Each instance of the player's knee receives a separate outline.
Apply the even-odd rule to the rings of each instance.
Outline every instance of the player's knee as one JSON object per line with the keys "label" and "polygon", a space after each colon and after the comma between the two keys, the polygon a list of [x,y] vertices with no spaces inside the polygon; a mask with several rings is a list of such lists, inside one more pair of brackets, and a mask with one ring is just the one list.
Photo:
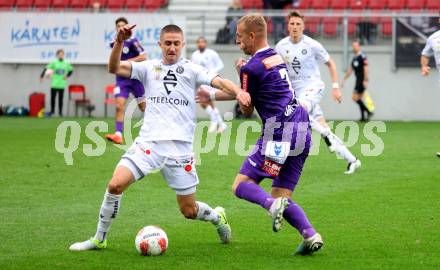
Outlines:
{"label": "player's knee", "polygon": [[184,218],[191,219],[195,219],[197,216],[197,207],[195,206],[185,206],[180,208],[181,213],[186,217]]}
{"label": "player's knee", "polygon": [[116,106],[116,110],[119,111],[124,111],[125,107],[125,104],[119,103],[117,103]]}
{"label": "player's knee", "polygon": [[107,188],[109,193],[117,195],[122,194],[124,190],[124,186],[121,184],[117,182],[112,181],[108,184]]}

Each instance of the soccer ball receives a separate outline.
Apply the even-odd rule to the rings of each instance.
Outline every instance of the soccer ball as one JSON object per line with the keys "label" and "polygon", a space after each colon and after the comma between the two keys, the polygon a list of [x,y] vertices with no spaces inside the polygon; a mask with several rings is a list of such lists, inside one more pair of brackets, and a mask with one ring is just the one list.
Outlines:
{"label": "soccer ball", "polygon": [[54,70],[50,69],[47,69],[45,72],[44,77],[47,78],[51,78],[54,73]]}
{"label": "soccer ball", "polygon": [[136,236],[135,241],[135,245],[137,250],[141,255],[146,256],[153,256],[162,255],[166,250],[168,246],[168,239],[166,233],[160,228],[156,226],[146,226],[139,231]]}

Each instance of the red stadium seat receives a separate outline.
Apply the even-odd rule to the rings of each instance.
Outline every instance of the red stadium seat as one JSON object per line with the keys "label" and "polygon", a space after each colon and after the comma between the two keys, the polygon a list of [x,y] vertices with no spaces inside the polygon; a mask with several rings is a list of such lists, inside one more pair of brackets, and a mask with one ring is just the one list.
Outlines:
{"label": "red stadium seat", "polygon": [[378,10],[385,9],[387,6],[387,2],[384,0],[369,0],[367,6],[370,9],[374,10]]}
{"label": "red stadium seat", "polygon": [[165,0],[159,1],[161,0],[144,0],[143,3],[144,9],[151,11],[153,11],[161,8],[166,2]]}
{"label": "red stadium seat", "polygon": [[254,4],[254,1],[252,0],[241,0],[242,5],[243,9],[252,9]]}
{"label": "red stadium seat", "polygon": [[328,8],[330,4],[330,0],[311,0],[311,4],[310,8],[315,9],[328,9]]}
{"label": "red stadium seat", "polygon": [[425,5],[425,0],[408,0],[407,3],[407,8],[411,10],[419,10],[424,9]]}
{"label": "red stadium seat", "polygon": [[64,9],[68,7],[70,3],[69,4],[70,0],[53,0],[52,4],[52,8],[56,10]]}
{"label": "red stadium seat", "polygon": [[104,109],[104,116],[107,117],[108,111],[108,105],[112,105],[116,104],[116,101],[114,97],[113,98],[115,85],[113,84],[110,85],[107,85],[105,89]]}
{"label": "red stadium seat", "polygon": [[405,8],[406,6],[406,0],[388,0],[388,8],[392,10],[400,10]]}
{"label": "red stadium seat", "polygon": [[125,5],[125,0],[108,0],[107,7],[110,10],[117,11],[123,9],[123,8]]}
{"label": "red stadium seat", "polygon": [[346,9],[348,5],[348,0],[331,0],[330,4],[330,8],[333,9],[339,10]]}
{"label": "red stadium seat", "polygon": [[32,8],[34,1],[35,0],[17,0],[16,3],[16,8],[20,10],[24,9],[28,9]]}
{"label": "red stadium seat", "polygon": [[0,10],[11,9],[12,9],[15,3],[15,0],[0,0]]}
{"label": "red stadium seat", "polygon": [[357,29],[357,24],[360,20],[360,18],[358,17],[349,17],[348,20],[348,24],[347,28],[348,34],[350,37],[354,37],[356,35]]}
{"label": "red stadium seat", "polygon": [[381,32],[383,36],[390,37],[392,34],[392,18],[388,17],[385,17],[381,19]]}
{"label": "red stadium seat", "polygon": [[71,0],[70,6],[72,9],[76,9],[76,10],[80,9],[84,9],[89,7],[89,0]]}
{"label": "red stadium seat", "polygon": [[426,6],[425,4],[426,9],[434,11],[436,11],[440,10],[440,1],[438,0],[426,0]]}
{"label": "red stadium seat", "polygon": [[44,10],[50,8],[52,4],[52,0],[35,0],[34,5],[35,8],[39,10]]}
{"label": "red stadium seat", "polygon": [[365,9],[367,5],[367,0],[349,0],[349,5],[350,9],[354,10],[358,10]]}
{"label": "red stadium seat", "polygon": [[317,35],[319,31],[319,26],[321,18],[319,17],[307,17],[305,23],[305,30],[310,34],[313,36],[313,35]]}
{"label": "red stadium seat", "polygon": [[340,20],[339,18],[333,17],[325,17],[322,22],[323,28],[323,34],[328,37],[334,37],[337,35],[338,27]]}
{"label": "red stadium seat", "polygon": [[126,6],[127,10],[132,11],[138,10],[141,9],[142,6],[144,6],[144,3],[142,1],[136,0],[126,0]]}
{"label": "red stadium seat", "polygon": [[293,6],[293,8],[298,9],[308,9],[310,7],[311,1],[312,0],[298,0]]}

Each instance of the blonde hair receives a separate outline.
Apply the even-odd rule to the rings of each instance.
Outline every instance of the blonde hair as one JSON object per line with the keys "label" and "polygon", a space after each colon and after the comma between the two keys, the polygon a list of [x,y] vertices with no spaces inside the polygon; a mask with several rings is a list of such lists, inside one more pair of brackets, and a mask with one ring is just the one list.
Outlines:
{"label": "blonde hair", "polygon": [[263,16],[259,13],[251,13],[242,17],[238,20],[237,25],[241,23],[243,23],[246,29],[246,33],[252,32],[256,33],[258,35],[266,36],[267,34],[267,25],[265,20]]}

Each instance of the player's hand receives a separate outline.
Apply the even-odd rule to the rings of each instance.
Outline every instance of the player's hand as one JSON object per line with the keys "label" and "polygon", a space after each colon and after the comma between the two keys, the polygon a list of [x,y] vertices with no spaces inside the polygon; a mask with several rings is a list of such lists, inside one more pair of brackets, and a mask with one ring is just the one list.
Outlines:
{"label": "player's hand", "polygon": [[333,88],[332,91],[333,98],[339,103],[341,103],[342,99],[342,95],[339,89],[340,88]]}
{"label": "player's hand", "polygon": [[195,99],[197,103],[209,103],[211,100],[210,96],[210,92],[208,90],[201,88],[197,91]]}
{"label": "player's hand", "polygon": [[429,66],[425,66],[421,68],[421,70],[422,76],[428,76],[429,74],[430,68]]}
{"label": "player's hand", "polygon": [[246,107],[251,105],[251,98],[248,92],[241,90],[236,96],[236,98],[239,104]]}
{"label": "player's hand", "polygon": [[122,42],[125,40],[129,39],[132,35],[132,29],[137,26],[135,24],[133,25],[126,25],[122,27],[119,28],[118,31],[116,39],[118,42]]}
{"label": "player's hand", "polygon": [[238,74],[240,74],[240,70],[243,65],[245,65],[246,61],[243,58],[239,57],[235,62],[235,67]]}

